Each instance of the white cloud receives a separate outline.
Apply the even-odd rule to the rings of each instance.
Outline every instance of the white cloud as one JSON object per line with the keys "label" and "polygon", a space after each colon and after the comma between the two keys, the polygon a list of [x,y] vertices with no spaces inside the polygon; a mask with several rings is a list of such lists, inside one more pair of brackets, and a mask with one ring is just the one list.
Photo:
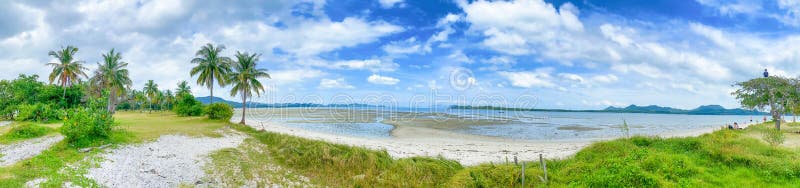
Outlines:
{"label": "white cloud", "polygon": [[285,84],[301,82],[306,80],[323,76],[325,73],[319,70],[309,69],[292,69],[288,70],[275,71],[270,73],[271,77],[271,81],[276,84]]}
{"label": "white cloud", "polygon": [[221,32],[223,37],[232,42],[257,44],[269,47],[279,48],[301,56],[312,56],[321,53],[372,42],[381,37],[405,30],[401,27],[382,21],[375,21],[369,22],[362,19],[349,17],[339,22],[333,22],[328,20],[324,20],[309,22],[304,22],[296,26],[285,29],[276,27],[263,22],[238,23],[228,28],[223,28]]}
{"label": "white cloud", "polygon": [[546,49],[552,45],[559,45],[552,43],[566,37],[573,33],[579,33],[583,31],[583,25],[577,17],[579,13],[576,7],[569,3],[565,3],[557,10],[553,5],[540,0],[521,0],[512,2],[506,1],[497,1],[493,2],[479,1],[461,5],[466,14],[466,20],[471,23],[470,29],[478,31],[488,38],[484,40],[483,44],[491,49],[507,54],[518,55],[530,54],[539,45]]}
{"label": "white cloud", "polygon": [[367,78],[367,81],[374,84],[387,85],[393,85],[397,84],[400,80],[396,78],[386,76],[376,75],[378,74],[373,74]]}
{"label": "white cloud", "polygon": [[424,46],[415,40],[417,39],[412,37],[402,41],[393,41],[388,44],[383,46],[382,49],[387,53],[393,55],[397,55],[410,54],[419,53],[430,52],[431,50],[429,46]]}
{"label": "white cloud", "polygon": [[611,83],[615,82],[619,80],[618,77],[612,74],[608,74],[606,75],[596,75],[591,77],[591,79],[593,82],[602,83]]}
{"label": "white cloud", "polygon": [[320,80],[319,88],[328,89],[353,89],[354,87],[346,82],[343,78],[334,79],[330,79],[324,78]]}
{"label": "white cloud", "polygon": [[556,87],[556,84],[551,81],[551,76],[546,71],[524,72],[511,72],[501,71],[497,73],[503,77],[510,81],[512,86],[527,88],[539,87],[550,88]]}
{"label": "white cloud", "polygon": [[400,4],[402,6],[404,0],[379,0],[380,5],[384,8],[391,8],[395,6],[396,4]]}
{"label": "white cloud", "polygon": [[619,27],[609,24],[604,24],[600,26],[601,31],[603,35],[604,36],[609,39],[624,47],[629,47],[633,42],[632,40],[625,35],[621,33],[623,29]]}
{"label": "white cloud", "polygon": [[702,24],[696,23],[691,23],[690,26],[691,30],[698,34],[707,38],[719,46],[728,49],[734,48],[736,46],[735,45],[731,40],[727,39],[721,31],[714,28],[709,27]]}
{"label": "white cloud", "polygon": [[379,59],[367,59],[365,60],[352,60],[332,62],[328,67],[335,69],[359,70],[369,70],[375,72],[386,71],[390,72],[396,70],[399,66],[398,64],[393,62]]}

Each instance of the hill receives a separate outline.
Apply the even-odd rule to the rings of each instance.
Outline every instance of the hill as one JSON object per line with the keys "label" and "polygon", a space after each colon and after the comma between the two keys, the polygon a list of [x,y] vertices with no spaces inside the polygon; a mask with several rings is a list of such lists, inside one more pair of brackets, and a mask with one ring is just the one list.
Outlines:
{"label": "hill", "polygon": [[[250,102],[248,100],[247,105],[248,108],[280,108],[303,107],[383,107],[379,106],[364,104],[360,104],[356,103],[350,104],[326,104],[304,103],[270,103],[268,104],[266,103]],[[226,100],[218,97],[214,97],[213,100],[216,103],[221,102],[226,103],[236,108],[241,108],[243,103]],[[196,97],[197,100],[204,104],[209,104],[211,100],[211,96],[206,96],[204,97]]]}
{"label": "hill", "polygon": [[664,114],[678,114],[701,115],[764,115],[766,113],[755,110],[748,110],[739,108],[731,109],[727,109],[719,105],[704,105],[691,110],[680,109],[669,107],[665,107],[654,105],[643,106],[631,105],[623,108],[611,106],[601,110],[577,110],[555,109],[515,108],[488,106],[464,106],[452,105],[450,109],[467,109],[490,110],[522,111],[542,111],[565,112],[602,112],[625,113],[641,113]]}

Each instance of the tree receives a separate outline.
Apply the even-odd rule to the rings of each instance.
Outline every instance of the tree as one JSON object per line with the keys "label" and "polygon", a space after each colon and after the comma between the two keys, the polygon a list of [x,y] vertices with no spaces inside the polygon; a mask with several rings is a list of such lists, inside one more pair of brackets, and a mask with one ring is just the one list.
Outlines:
{"label": "tree", "polygon": [[103,63],[98,63],[98,67],[90,81],[92,85],[98,86],[109,91],[107,109],[112,115],[115,111],[116,105],[116,99],[125,94],[127,89],[133,84],[129,76],[129,72],[126,68],[128,64],[121,61],[122,58],[119,52],[115,52],[112,48],[108,54],[103,54]]}
{"label": "tree", "polygon": [[216,80],[218,85],[222,87],[226,85],[226,81],[224,77],[230,70],[230,64],[231,60],[230,58],[221,56],[221,51],[225,49],[225,45],[219,45],[216,47],[209,43],[196,52],[196,57],[190,62],[197,65],[190,72],[191,76],[198,75],[197,84],[208,87],[210,90],[210,94],[211,98],[210,103],[213,103],[213,88]]}
{"label": "tree", "polygon": [[184,93],[192,94],[191,93],[191,88],[186,81],[181,81],[178,85],[178,87],[175,94],[178,96],[179,96]]}
{"label": "tree", "polygon": [[74,84],[79,82],[81,76],[86,77],[88,76],[82,71],[89,70],[83,66],[84,61],[75,61],[74,55],[78,52],[78,48],[72,46],[68,46],[65,48],[63,48],[59,51],[51,51],[47,54],[57,59],[59,63],[47,63],[46,65],[52,66],[53,68],[49,77],[50,85],[57,79],[57,83],[63,87],[63,91],[62,98],[66,99],[66,87]]}
{"label": "tree", "polygon": [[232,71],[227,75],[227,79],[233,86],[231,90],[231,96],[234,96],[238,93],[242,98],[242,118],[239,124],[245,124],[246,110],[247,105],[246,100],[254,93],[259,96],[264,91],[264,87],[258,79],[261,78],[270,78],[270,75],[268,74],[266,69],[258,69],[257,64],[260,55],[237,52],[236,57],[237,61],[233,63],[232,67],[233,67]]}
{"label": "tree", "polygon": [[775,126],[777,130],[780,130],[781,114],[792,110],[794,104],[800,104],[800,99],[798,99],[798,82],[796,79],[792,79],[776,76],[770,76],[772,77],[758,78],[743,82],[739,82],[734,85],[740,88],[732,93],[740,102],[743,107],[750,109],[758,109],[763,110],[767,107],[769,107],[771,116],[775,122]]}
{"label": "tree", "polygon": [[171,110],[173,105],[175,101],[175,97],[172,92],[171,90],[166,90],[164,93],[164,102],[167,107],[166,108],[167,110]]}
{"label": "tree", "polygon": [[157,96],[160,92],[158,89],[158,85],[153,82],[153,80],[148,80],[148,81],[143,89],[143,91],[146,95],[147,96],[150,108],[150,112],[152,112],[153,108],[152,104],[157,100]]}

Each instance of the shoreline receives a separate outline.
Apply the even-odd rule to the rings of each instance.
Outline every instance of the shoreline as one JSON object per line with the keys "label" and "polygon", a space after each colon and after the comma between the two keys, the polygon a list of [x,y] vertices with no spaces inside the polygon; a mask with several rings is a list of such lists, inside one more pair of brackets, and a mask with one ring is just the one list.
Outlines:
{"label": "shoreline", "polygon": [[[395,126],[391,133],[393,138],[368,138],[333,134],[286,126],[275,122],[248,119],[248,126],[260,130],[291,135],[315,140],[319,140],[333,143],[379,150],[385,150],[394,158],[402,158],[418,156],[436,157],[440,156],[444,158],[457,161],[466,166],[476,165],[486,163],[512,162],[515,156],[521,161],[531,161],[538,160],[539,153],[549,159],[562,159],[572,156],[585,147],[597,142],[605,141],[619,138],[607,138],[590,141],[572,140],[539,141],[521,140],[516,140],[504,138],[466,134],[428,128],[412,126]],[[704,129],[665,133],[657,135],[663,138],[698,136],[721,129],[713,127]]]}

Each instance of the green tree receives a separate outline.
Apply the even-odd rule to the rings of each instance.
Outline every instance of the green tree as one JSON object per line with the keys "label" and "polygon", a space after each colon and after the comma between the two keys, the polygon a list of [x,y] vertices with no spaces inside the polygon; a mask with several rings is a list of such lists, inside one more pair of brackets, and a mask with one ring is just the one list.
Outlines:
{"label": "green tree", "polygon": [[158,85],[153,82],[153,80],[148,80],[148,81],[143,89],[143,91],[146,95],[149,103],[150,111],[151,113],[153,109],[153,104],[157,99],[158,96],[157,96],[160,92],[158,89]]}
{"label": "green tree", "polygon": [[173,105],[175,102],[175,97],[172,92],[171,90],[168,90],[164,91],[164,104],[166,105],[166,109],[169,110],[171,110]]}
{"label": "green tree", "polygon": [[50,84],[57,80],[57,83],[63,87],[63,91],[62,98],[66,99],[66,87],[74,84],[79,82],[81,76],[86,77],[88,76],[83,72],[88,68],[83,67],[83,61],[76,61],[74,56],[78,52],[78,48],[72,46],[68,46],[58,51],[51,51],[47,54],[57,59],[59,63],[51,63],[45,64],[54,67],[49,77]]}
{"label": "green tree", "polygon": [[191,93],[191,88],[186,81],[181,81],[178,85],[178,87],[175,94],[179,96],[184,93],[192,94]]}
{"label": "green tree", "polygon": [[225,75],[230,71],[230,64],[231,60],[230,58],[221,56],[221,51],[225,49],[224,45],[213,46],[213,45],[209,43],[196,52],[196,57],[190,62],[197,65],[190,72],[191,76],[198,75],[197,82],[200,85],[208,87],[210,90],[210,94],[211,98],[210,103],[213,103],[213,88],[216,80],[218,85],[222,87],[226,85]]}
{"label": "green tree", "polygon": [[270,78],[270,75],[268,74],[266,69],[258,69],[257,64],[260,55],[256,54],[243,53],[237,52],[236,57],[237,61],[232,64],[233,70],[227,75],[227,79],[233,86],[231,90],[231,96],[234,96],[238,93],[242,98],[242,118],[239,124],[245,124],[246,114],[247,98],[251,97],[253,93],[259,96],[264,91],[264,87],[258,79],[261,78]]}
{"label": "green tree", "polygon": [[779,131],[782,118],[781,114],[787,112],[791,111],[794,104],[800,104],[800,99],[798,99],[798,83],[796,79],[791,79],[778,76],[771,76],[769,77],[752,79],[748,81],[736,83],[734,86],[740,87],[732,93],[740,102],[743,107],[750,109],[756,109],[763,110],[767,107],[769,107],[771,116],[775,122],[775,127]]}
{"label": "green tree", "polygon": [[93,85],[98,86],[109,92],[107,109],[112,115],[115,111],[116,105],[116,100],[120,97],[125,94],[127,89],[133,84],[129,76],[129,72],[126,68],[128,64],[120,60],[123,59],[122,58],[119,52],[115,52],[112,48],[108,54],[103,54],[103,63],[98,63],[98,67],[90,81]]}

